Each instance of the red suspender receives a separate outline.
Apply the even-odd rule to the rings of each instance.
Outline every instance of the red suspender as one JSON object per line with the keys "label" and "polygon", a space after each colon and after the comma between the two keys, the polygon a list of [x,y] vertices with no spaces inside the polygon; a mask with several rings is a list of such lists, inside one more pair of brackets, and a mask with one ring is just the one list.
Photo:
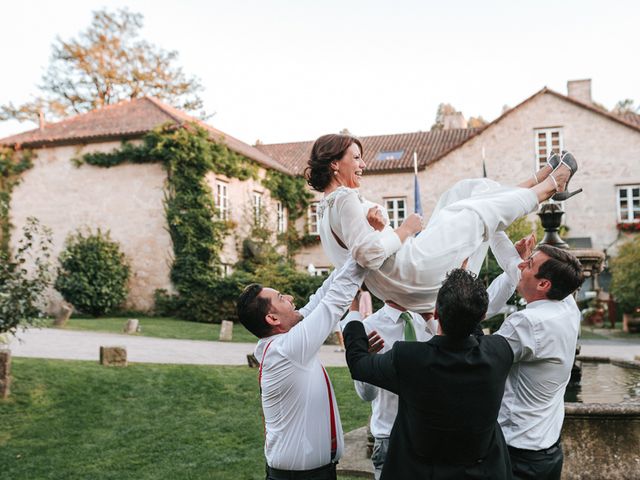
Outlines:
{"label": "red suspender", "polygon": [[333,461],[335,458],[337,450],[337,437],[335,416],[330,382],[327,373],[323,366],[322,369],[325,378],[327,389],[328,394],[330,411],[331,433],[331,460]]}
{"label": "red suspender", "polygon": [[[333,403],[333,399],[330,382],[328,376],[324,367],[321,367],[323,372],[326,384],[329,402],[330,416],[331,440],[331,460],[333,461],[335,458],[337,450],[337,433],[335,415]],[[267,351],[273,340],[266,345],[260,364],[258,379],[260,391],[262,391],[261,384],[263,366]],[[263,422],[265,430],[265,437],[266,435],[266,425],[263,417]]]}

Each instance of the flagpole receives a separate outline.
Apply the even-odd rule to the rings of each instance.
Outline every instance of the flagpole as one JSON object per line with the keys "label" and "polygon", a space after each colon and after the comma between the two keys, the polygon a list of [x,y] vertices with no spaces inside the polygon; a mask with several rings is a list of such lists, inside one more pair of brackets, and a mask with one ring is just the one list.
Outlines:
{"label": "flagpole", "polygon": [[[487,251],[484,264],[485,264],[485,275],[484,282],[486,287],[488,288],[489,284],[489,251]],[[482,149],[482,162],[483,174],[483,178],[487,178],[487,175],[485,159],[485,148],[483,144]]]}

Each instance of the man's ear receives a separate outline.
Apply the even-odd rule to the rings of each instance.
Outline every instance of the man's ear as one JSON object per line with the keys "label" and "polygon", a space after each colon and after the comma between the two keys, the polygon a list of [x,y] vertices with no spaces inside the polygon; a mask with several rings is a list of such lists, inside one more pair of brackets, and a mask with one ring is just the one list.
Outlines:
{"label": "man's ear", "polygon": [[551,288],[552,284],[550,280],[545,278],[540,278],[538,281],[537,286],[537,290],[542,293],[546,296],[548,292]]}
{"label": "man's ear", "polygon": [[280,321],[275,314],[271,313],[270,313],[265,316],[265,319],[266,323],[272,326],[278,326],[280,325]]}

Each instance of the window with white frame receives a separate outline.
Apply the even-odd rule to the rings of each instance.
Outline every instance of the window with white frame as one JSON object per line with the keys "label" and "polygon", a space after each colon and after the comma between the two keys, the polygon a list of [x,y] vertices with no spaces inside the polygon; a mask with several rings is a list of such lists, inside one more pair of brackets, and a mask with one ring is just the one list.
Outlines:
{"label": "window with white frame", "polygon": [[330,274],[331,268],[329,267],[315,267],[314,271],[310,274],[313,276],[327,276]]}
{"label": "window with white frame", "polygon": [[390,226],[394,229],[400,226],[406,217],[406,198],[388,198],[385,202],[390,221]]}
{"label": "window with white frame", "polygon": [[313,202],[309,205],[308,212],[308,233],[312,235],[318,235],[319,233],[318,227],[319,225],[318,208],[319,202]]}
{"label": "window with white frame", "polygon": [[216,211],[217,215],[220,220],[227,220],[229,215],[228,185],[224,182],[216,181],[216,188],[215,201]]}
{"label": "window with white frame", "polygon": [[562,133],[560,128],[548,128],[544,129],[537,129],[534,131],[535,139],[536,170],[543,167],[546,163],[547,158],[551,151],[553,151],[560,154],[563,147]]}
{"label": "window with white frame", "polygon": [[287,225],[286,209],[281,201],[276,201],[277,215],[277,233],[283,233],[286,231]]}
{"label": "window with white frame", "polygon": [[256,225],[261,226],[262,222],[262,194],[258,192],[253,192],[253,205],[254,221]]}
{"label": "window with white frame", "polygon": [[233,268],[231,264],[226,263],[222,263],[221,266],[221,273],[222,277],[226,277],[233,273]]}
{"label": "window with white frame", "polygon": [[640,185],[626,185],[617,187],[618,220],[620,223],[631,222],[640,222]]}

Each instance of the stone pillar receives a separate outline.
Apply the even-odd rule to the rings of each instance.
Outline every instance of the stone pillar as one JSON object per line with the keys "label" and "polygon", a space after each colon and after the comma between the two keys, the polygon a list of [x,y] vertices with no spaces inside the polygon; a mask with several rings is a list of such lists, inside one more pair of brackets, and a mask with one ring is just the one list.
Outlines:
{"label": "stone pillar", "polygon": [[9,349],[4,347],[0,347],[0,398],[5,399],[9,397],[10,391],[10,387],[11,379],[10,375],[11,365],[11,353]]}
{"label": "stone pillar", "polygon": [[124,332],[128,334],[132,334],[138,332],[139,330],[139,320],[137,319],[128,319],[124,327]]}
{"label": "stone pillar", "polygon": [[219,338],[220,341],[231,341],[232,339],[233,325],[233,321],[224,320],[221,322],[221,326]]}
{"label": "stone pillar", "polygon": [[62,327],[65,326],[71,315],[73,311],[73,307],[70,303],[63,302],[59,311],[54,321],[54,325]]}
{"label": "stone pillar", "polygon": [[127,366],[127,352],[125,347],[119,346],[100,346],[100,364],[107,366]]}

